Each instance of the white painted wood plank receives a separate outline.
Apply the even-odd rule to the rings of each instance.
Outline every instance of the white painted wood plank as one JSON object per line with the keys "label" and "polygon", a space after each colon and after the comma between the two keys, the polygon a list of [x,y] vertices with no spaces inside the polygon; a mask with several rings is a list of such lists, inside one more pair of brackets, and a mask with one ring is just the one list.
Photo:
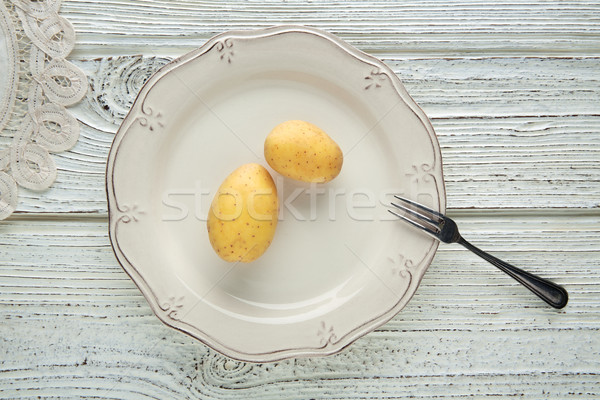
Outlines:
{"label": "white painted wood plank", "polygon": [[79,44],[74,54],[134,54],[139,51],[172,55],[175,49],[192,49],[214,34],[231,29],[249,29],[280,24],[294,24],[309,25],[331,31],[368,52],[385,54],[390,52],[414,55],[493,54],[533,55],[597,54],[599,49],[600,21],[594,17],[600,10],[596,1],[550,1],[534,3],[520,0],[494,2],[453,0],[441,3],[436,1],[358,1],[348,2],[326,1],[178,1],[140,0],[130,1],[110,0],[101,2],[79,0],[63,2],[62,13],[74,24],[79,36]]}
{"label": "white painted wood plank", "polygon": [[600,395],[600,296],[600,217],[583,213],[553,217],[526,212],[516,215],[503,212],[489,215],[461,212],[455,216],[467,238],[505,259],[565,285],[571,293],[570,303],[563,311],[552,310],[505,275],[460,247],[442,246],[416,294],[404,311],[383,327],[361,339],[334,357],[291,360],[273,364],[246,364],[226,359],[185,335],[166,327],[156,318],[136,287],[115,261],[108,240],[105,221],[79,219],[63,220],[13,219],[0,225],[0,338],[0,385],[6,398],[52,397],[69,398],[85,397],[134,399],[145,398],[177,399],[184,398],[366,398],[405,397],[444,398],[493,395],[562,399],[572,397],[594,398]]}
{"label": "white painted wood plank", "polygon": [[[404,82],[408,90],[431,118],[438,135],[444,160],[449,208],[549,208],[589,208],[598,207],[600,196],[600,115],[597,111],[600,98],[600,58],[571,59],[537,58],[440,59],[436,60],[396,59],[385,60]],[[57,180],[51,189],[41,194],[21,189],[18,212],[65,213],[74,212],[106,215],[104,180],[106,158],[115,132],[144,81],[169,59],[150,57],[117,57],[119,58],[74,62],[90,76],[91,88],[84,102],[71,109],[82,124],[81,139],[73,150],[55,156],[59,172]]]}

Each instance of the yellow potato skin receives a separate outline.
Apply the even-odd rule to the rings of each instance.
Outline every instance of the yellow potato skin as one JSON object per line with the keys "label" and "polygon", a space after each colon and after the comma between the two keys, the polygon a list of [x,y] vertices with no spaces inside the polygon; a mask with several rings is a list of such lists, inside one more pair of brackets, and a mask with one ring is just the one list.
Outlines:
{"label": "yellow potato skin", "polygon": [[318,127],[310,123],[299,120],[290,120],[276,126],[267,137],[264,144],[264,156],[269,165],[276,171],[285,176],[299,181],[323,183],[332,180],[340,173],[343,162],[343,154],[337,143]]}
{"label": "yellow potato skin", "polygon": [[208,214],[207,225],[209,239],[212,246],[219,257],[228,262],[251,262],[260,257],[267,249],[273,240],[278,220],[278,213],[279,205],[276,187],[270,174],[262,165],[251,163],[241,166],[230,174],[222,183],[214,197]]}

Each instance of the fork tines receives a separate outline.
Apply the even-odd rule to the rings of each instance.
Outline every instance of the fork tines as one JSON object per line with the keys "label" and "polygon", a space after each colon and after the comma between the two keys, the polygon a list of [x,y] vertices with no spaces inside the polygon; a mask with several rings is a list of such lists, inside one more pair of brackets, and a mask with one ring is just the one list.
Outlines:
{"label": "fork tines", "polygon": [[387,210],[392,214],[408,222],[413,225],[430,233],[435,234],[440,233],[440,224],[443,220],[443,215],[423,205],[397,195],[393,196],[404,204],[400,204],[393,202],[390,203],[396,208],[403,211],[406,215],[400,214],[393,210]]}

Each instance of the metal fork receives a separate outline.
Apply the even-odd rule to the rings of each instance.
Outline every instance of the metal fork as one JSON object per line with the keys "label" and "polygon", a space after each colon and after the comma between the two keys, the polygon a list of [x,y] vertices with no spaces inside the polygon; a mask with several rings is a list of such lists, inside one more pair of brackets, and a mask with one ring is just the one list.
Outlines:
{"label": "metal fork", "polygon": [[564,308],[568,301],[568,294],[564,287],[513,266],[481,250],[464,239],[459,232],[457,224],[450,218],[423,205],[399,196],[393,196],[403,204],[391,203],[395,208],[402,210],[406,214],[400,214],[393,210],[387,210],[392,214],[406,221],[444,243],[458,243],[492,264],[515,279],[551,306],[558,309]]}

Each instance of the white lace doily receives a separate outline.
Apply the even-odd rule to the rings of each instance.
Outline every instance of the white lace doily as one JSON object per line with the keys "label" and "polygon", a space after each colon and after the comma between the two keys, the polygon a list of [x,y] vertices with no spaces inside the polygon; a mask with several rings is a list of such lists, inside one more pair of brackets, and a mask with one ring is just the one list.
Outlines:
{"label": "white lace doily", "polygon": [[75,33],[71,24],[58,14],[61,0],[0,0],[0,202],[0,220],[9,217],[18,205],[18,186],[34,190],[43,190],[49,188],[56,178],[56,167],[50,154],[64,151],[73,147],[79,138],[79,124],[66,108],[82,99],[88,88],[87,78],[83,72],[65,59],[72,50],[75,42]]}

